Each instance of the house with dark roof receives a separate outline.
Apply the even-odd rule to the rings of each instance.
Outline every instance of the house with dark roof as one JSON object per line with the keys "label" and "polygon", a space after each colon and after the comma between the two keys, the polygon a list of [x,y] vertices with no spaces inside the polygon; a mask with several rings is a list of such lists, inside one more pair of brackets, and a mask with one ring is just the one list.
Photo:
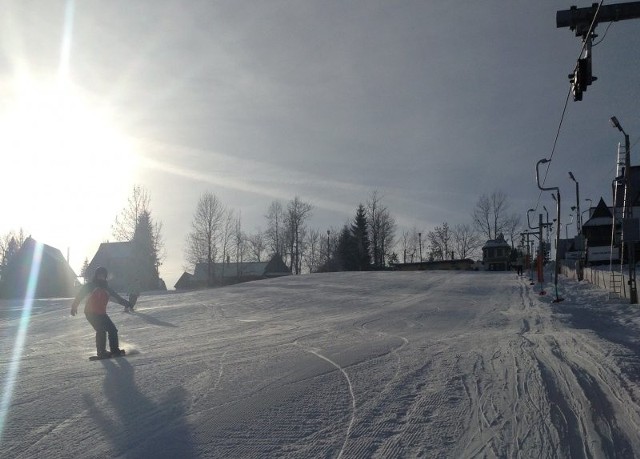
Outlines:
{"label": "house with dark roof", "polygon": [[499,271],[505,271],[510,269],[510,260],[511,246],[506,241],[503,234],[501,232],[495,240],[488,240],[482,248],[483,256],[483,264],[486,270]]}
{"label": "house with dark roof", "polygon": [[140,256],[133,241],[126,242],[112,242],[102,243],[87,268],[86,276],[90,279],[97,268],[101,266],[106,268],[109,273],[109,285],[115,290],[121,292],[138,293],[144,291],[161,289],[162,284],[158,277],[152,262]]}
{"label": "house with dark roof", "polygon": [[218,286],[271,278],[291,275],[291,272],[282,259],[281,256],[276,254],[268,262],[239,262],[213,263],[211,266],[211,281],[207,282],[209,275],[209,267],[208,263],[197,263],[193,274],[184,273],[175,285],[175,289],[188,289],[203,288],[209,286]]}
{"label": "house with dark roof", "polygon": [[[74,296],[76,287],[79,283],[74,272],[58,249],[38,242],[29,236],[16,254],[12,257],[3,273],[2,282],[0,286],[0,296],[7,298],[25,298],[30,282],[34,282],[34,298],[43,298],[70,297]],[[31,279],[32,274],[38,277]]]}
{"label": "house with dark roof", "polygon": [[[601,198],[597,206],[590,211],[590,218],[582,224],[582,233],[586,240],[586,260],[588,264],[605,264],[610,262],[611,254],[613,257],[613,261],[620,261],[619,244],[614,245],[613,255],[611,252],[611,247],[612,227],[614,220],[612,210]],[[619,231],[620,224],[616,222],[616,231]]]}
{"label": "house with dark roof", "polygon": [[185,271],[173,287],[177,290],[187,290],[206,287],[206,285],[199,286],[195,279],[193,275]]}

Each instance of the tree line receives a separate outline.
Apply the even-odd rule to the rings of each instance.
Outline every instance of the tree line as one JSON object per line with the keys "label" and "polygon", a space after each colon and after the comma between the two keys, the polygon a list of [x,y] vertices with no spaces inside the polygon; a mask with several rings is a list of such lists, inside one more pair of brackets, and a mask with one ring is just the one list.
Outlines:
{"label": "tree line", "polygon": [[[500,233],[514,245],[521,229],[519,215],[509,212],[508,196],[500,190],[479,197],[473,210],[470,222],[451,226],[446,222],[426,232],[415,227],[397,234],[397,223],[378,191],[373,191],[367,200],[357,206],[353,217],[339,228],[332,227],[323,231],[309,227],[309,222],[313,215],[314,207],[297,196],[285,203],[275,199],[265,212],[265,229],[247,233],[242,226],[242,213],[224,205],[213,192],[205,192],[198,198],[184,246],[185,269],[189,270],[197,264],[206,264],[209,280],[213,283],[214,263],[222,263],[223,267],[247,261],[266,261],[276,254],[280,256],[292,273],[384,269],[391,264],[443,260],[457,258],[478,258],[483,244],[489,239],[496,239]],[[157,285],[159,278],[159,270],[166,256],[161,223],[152,216],[150,195],[144,187],[135,185],[126,205],[116,218],[111,230],[115,241],[132,241],[146,286]],[[24,230],[0,235],[0,280],[4,269],[24,241]],[[86,258],[83,270],[89,265]]]}
{"label": "tree line", "polygon": [[279,254],[292,273],[384,269],[394,263],[443,260],[455,258],[478,258],[483,244],[489,239],[496,239],[500,233],[514,244],[520,231],[520,219],[517,214],[509,212],[508,196],[499,190],[479,197],[469,223],[458,224],[452,227],[446,222],[431,230],[423,232],[415,227],[404,231],[397,238],[397,223],[378,191],[373,191],[366,202],[357,206],[354,217],[339,228],[331,227],[325,232],[309,227],[309,221],[313,214],[313,205],[296,197],[284,204],[276,200],[270,204],[265,215],[266,229],[247,234],[243,229],[240,216],[232,209],[228,208],[211,192],[203,193],[198,201],[186,241],[185,258],[189,266],[206,263],[209,279],[213,276],[215,262],[227,265],[249,261],[261,261]]}

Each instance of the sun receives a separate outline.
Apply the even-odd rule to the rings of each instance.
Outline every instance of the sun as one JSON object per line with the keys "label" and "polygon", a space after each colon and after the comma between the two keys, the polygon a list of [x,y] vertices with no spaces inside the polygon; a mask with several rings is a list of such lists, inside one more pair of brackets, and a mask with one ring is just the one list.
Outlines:
{"label": "sun", "polygon": [[0,179],[0,193],[3,197],[3,220],[14,220],[13,227],[24,227],[34,232],[43,227],[49,232],[90,231],[97,232],[96,237],[104,237],[105,228],[93,227],[89,218],[92,210],[99,209],[108,213],[110,220],[126,201],[126,195],[131,186],[137,159],[127,138],[118,128],[115,115],[108,105],[89,95],[70,83],[57,80],[45,81],[23,76],[11,85],[9,91],[4,90],[0,112],[0,148],[4,173]]}

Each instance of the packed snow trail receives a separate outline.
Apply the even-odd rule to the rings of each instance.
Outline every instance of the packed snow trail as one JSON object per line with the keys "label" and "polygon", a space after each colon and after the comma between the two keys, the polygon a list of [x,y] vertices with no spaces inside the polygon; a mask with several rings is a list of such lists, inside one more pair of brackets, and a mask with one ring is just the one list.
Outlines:
{"label": "packed snow trail", "polygon": [[[141,297],[134,314],[122,314],[118,306],[109,309],[125,348],[138,353],[122,358],[89,363],[87,357],[93,353],[94,333],[83,317],[70,317],[68,299],[35,302],[0,445],[0,458],[127,457],[340,457],[344,458],[395,457],[640,457],[640,341],[640,314],[634,306],[606,302],[606,293],[584,284],[563,282],[564,303],[554,304],[512,273],[452,272],[342,273],[288,277],[205,291]],[[0,375],[6,375],[19,322],[19,304],[5,301],[0,318]]]}

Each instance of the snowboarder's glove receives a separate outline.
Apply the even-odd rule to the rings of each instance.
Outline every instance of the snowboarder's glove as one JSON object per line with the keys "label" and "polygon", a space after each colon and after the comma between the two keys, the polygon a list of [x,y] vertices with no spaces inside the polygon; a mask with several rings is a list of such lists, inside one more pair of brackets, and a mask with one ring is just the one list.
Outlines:
{"label": "snowboarder's glove", "polygon": [[77,307],[72,307],[71,310],[71,315],[74,316],[77,314]]}

